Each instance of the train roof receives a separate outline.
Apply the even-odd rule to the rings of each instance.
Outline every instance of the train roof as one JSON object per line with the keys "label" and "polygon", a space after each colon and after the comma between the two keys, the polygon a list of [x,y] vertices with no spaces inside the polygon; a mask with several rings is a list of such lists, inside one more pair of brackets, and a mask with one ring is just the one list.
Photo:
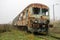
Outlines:
{"label": "train roof", "polygon": [[30,7],[34,7],[41,8],[48,9],[48,6],[47,6],[43,4],[37,3],[33,3],[31,4],[26,8]]}
{"label": "train roof", "polygon": [[48,9],[48,6],[43,4],[37,3],[33,3],[29,5],[21,12],[19,13],[23,13],[23,11],[24,11],[30,7],[35,7],[39,8]]}
{"label": "train roof", "polygon": [[21,12],[21,13],[26,9],[30,7],[35,7],[39,8],[48,9],[48,6],[43,4],[37,3],[33,3],[29,5]]}

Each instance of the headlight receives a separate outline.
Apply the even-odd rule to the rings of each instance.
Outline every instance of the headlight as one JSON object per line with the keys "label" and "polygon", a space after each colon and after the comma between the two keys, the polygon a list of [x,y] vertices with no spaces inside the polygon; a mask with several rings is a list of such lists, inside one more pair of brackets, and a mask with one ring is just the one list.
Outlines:
{"label": "headlight", "polygon": [[35,21],[36,24],[38,21]]}

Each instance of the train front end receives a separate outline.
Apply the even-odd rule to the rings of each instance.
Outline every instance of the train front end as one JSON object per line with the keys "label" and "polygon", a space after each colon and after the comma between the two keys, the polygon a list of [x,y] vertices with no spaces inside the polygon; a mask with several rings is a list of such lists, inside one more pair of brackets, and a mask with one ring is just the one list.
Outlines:
{"label": "train front end", "polygon": [[49,10],[44,8],[32,7],[31,9],[30,7],[31,13],[30,14],[32,15],[29,16],[30,22],[30,26],[29,24],[28,30],[32,32],[36,32],[44,34],[47,34],[48,32],[49,26],[48,28],[49,24],[49,20],[50,22],[49,15]]}

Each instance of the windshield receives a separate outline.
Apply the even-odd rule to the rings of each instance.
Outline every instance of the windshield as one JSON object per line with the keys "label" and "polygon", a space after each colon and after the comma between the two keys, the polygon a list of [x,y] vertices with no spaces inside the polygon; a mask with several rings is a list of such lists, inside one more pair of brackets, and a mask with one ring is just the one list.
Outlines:
{"label": "windshield", "polygon": [[42,15],[48,15],[48,9],[42,9]]}
{"label": "windshield", "polygon": [[33,14],[39,14],[40,12],[40,8],[33,8]]}
{"label": "windshield", "polygon": [[40,8],[34,8],[33,6],[32,11],[32,13],[35,14],[40,15],[38,14],[43,15],[48,15],[48,9]]}

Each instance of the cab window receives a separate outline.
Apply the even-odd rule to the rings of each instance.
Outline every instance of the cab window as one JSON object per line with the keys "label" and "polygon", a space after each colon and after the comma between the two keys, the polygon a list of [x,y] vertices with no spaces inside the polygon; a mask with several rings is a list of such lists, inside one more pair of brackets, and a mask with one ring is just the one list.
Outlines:
{"label": "cab window", "polygon": [[42,14],[44,15],[48,15],[48,9],[42,9]]}

